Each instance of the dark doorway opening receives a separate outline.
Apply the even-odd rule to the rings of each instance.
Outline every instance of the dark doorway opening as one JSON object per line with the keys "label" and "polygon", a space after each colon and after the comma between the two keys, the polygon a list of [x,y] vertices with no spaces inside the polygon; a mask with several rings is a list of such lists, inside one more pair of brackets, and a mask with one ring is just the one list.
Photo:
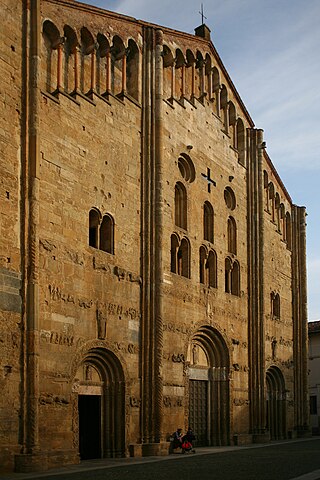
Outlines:
{"label": "dark doorway opening", "polygon": [[79,424],[79,451],[81,460],[87,459],[102,458],[101,449],[101,396],[95,395],[79,395],[78,398]]}
{"label": "dark doorway opening", "polygon": [[208,420],[208,388],[207,390],[208,383],[207,381],[195,380],[190,380],[189,387],[189,424],[190,426],[196,434],[196,446],[206,446],[208,443],[208,434],[207,430]]}

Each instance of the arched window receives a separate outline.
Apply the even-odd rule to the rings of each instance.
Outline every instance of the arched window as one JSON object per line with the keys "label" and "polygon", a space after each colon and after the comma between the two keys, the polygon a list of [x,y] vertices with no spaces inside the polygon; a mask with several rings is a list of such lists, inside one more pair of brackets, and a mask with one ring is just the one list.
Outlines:
{"label": "arched window", "polygon": [[242,119],[238,118],[236,125],[236,147],[238,151],[238,161],[243,165],[245,165],[245,155],[246,149],[245,134],[245,130],[244,125]]}
{"label": "arched window", "polygon": [[239,263],[236,261],[234,261],[232,266],[231,277],[231,294],[238,296],[240,295],[240,270]]}
{"label": "arched window", "polygon": [[194,83],[195,69],[196,60],[194,55],[192,51],[188,49],[186,52],[186,58],[185,79],[185,95],[189,100],[193,101],[195,96],[195,87]]}
{"label": "arched window", "polygon": [[64,70],[65,68],[64,88],[65,92],[71,94],[75,94],[79,89],[79,73],[78,56],[79,44],[77,36],[73,28],[68,25],[64,25],[65,51],[65,63]]}
{"label": "arched window", "polygon": [[227,134],[228,132],[228,124],[229,126],[228,117],[228,97],[227,90],[225,86],[226,85],[222,85],[220,92],[220,117],[223,123],[224,129]]}
{"label": "arched window", "polygon": [[283,203],[281,203],[280,206],[280,223],[281,227],[280,229],[283,235],[283,236],[284,241],[286,237],[285,229],[286,231],[285,218],[285,208]]}
{"label": "arched window", "polygon": [[95,65],[96,56],[95,46],[96,46],[94,37],[91,33],[86,27],[81,27],[81,63],[80,86],[81,92],[85,94],[91,94],[94,89],[95,91],[95,76],[96,72]]}
{"label": "arched window", "polygon": [[175,94],[177,99],[182,99],[185,95],[185,60],[183,54],[180,49],[176,49],[175,68]]}
{"label": "arched window", "polygon": [[95,209],[91,209],[89,213],[89,246],[102,250],[108,253],[114,254],[114,221],[111,215],[107,214],[102,217],[99,211]]}
{"label": "arched window", "polygon": [[265,200],[265,208],[268,213],[269,211],[269,186],[268,173],[264,170],[263,174],[264,182]]}
{"label": "arched window", "polygon": [[184,186],[181,182],[177,182],[177,183],[175,187],[175,225],[186,230],[187,230],[187,195],[186,190]]}
{"label": "arched window", "polygon": [[110,57],[111,55],[109,42],[105,36],[98,32],[97,39],[98,44],[97,57],[97,92],[101,95],[106,95],[110,92],[111,88],[110,83],[111,80],[110,73],[111,62]]}
{"label": "arched window", "polygon": [[217,288],[217,256],[215,251],[211,250],[210,250],[207,261],[206,266],[208,273],[207,277],[208,279],[208,286],[211,287]]}
{"label": "arched window", "polygon": [[124,91],[126,83],[124,82],[126,71],[126,51],[123,42],[120,37],[116,35],[113,37],[113,41],[111,49],[111,93],[114,95],[120,95]]}
{"label": "arched window", "polygon": [[127,59],[126,64],[126,83],[127,81],[126,89],[128,94],[133,98],[138,101],[139,101],[139,57],[139,50],[135,42],[131,38],[128,43]]}
{"label": "arched window", "polygon": [[271,216],[273,223],[275,220],[275,192],[273,183],[270,182],[268,188],[269,192],[268,196],[269,204],[269,208],[268,210],[270,214],[271,212]]}
{"label": "arched window", "polygon": [[171,272],[174,273],[178,273],[178,255],[179,243],[179,239],[176,234],[172,234],[171,237]]}
{"label": "arched window", "polygon": [[220,88],[220,77],[219,72],[216,67],[213,67],[212,74],[212,79],[213,97],[216,105],[215,106],[215,112],[218,116],[220,113],[220,96],[219,92]]}
{"label": "arched window", "polygon": [[277,227],[277,231],[280,232],[281,230],[280,219],[281,215],[280,208],[280,198],[278,193],[276,193],[275,200],[275,219]]}
{"label": "arched window", "polygon": [[199,274],[200,282],[201,284],[205,284],[206,276],[206,266],[207,252],[205,247],[203,246],[200,247],[199,256],[199,264],[200,276]]}
{"label": "arched window", "polygon": [[212,61],[210,56],[207,52],[205,59],[205,70],[206,84],[205,89],[207,93],[207,97],[210,101],[212,98],[212,93],[213,95],[212,88]]}
{"label": "arched window", "polygon": [[292,238],[291,219],[290,214],[288,211],[286,214],[286,237],[287,247],[290,251],[292,248]]}
{"label": "arched window", "polygon": [[114,252],[114,223],[113,218],[109,215],[105,215],[102,220],[102,222],[100,228],[100,249],[106,252],[113,254]]}
{"label": "arched window", "polygon": [[233,217],[229,217],[228,220],[227,228],[228,248],[228,252],[235,254],[237,254],[237,234],[236,223]]}
{"label": "arched window", "polygon": [[181,241],[180,247],[178,251],[178,265],[179,263],[178,273],[182,276],[187,277],[185,278],[190,278],[190,248],[189,241],[185,238],[184,237]]}
{"label": "arched window", "polygon": [[196,58],[196,70],[195,79],[196,89],[195,94],[199,101],[203,103],[204,95],[204,81],[205,73],[204,69],[205,65],[204,64],[204,60],[202,55],[201,52],[197,51]]}
{"label": "arched window", "polygon": [[62,80],[62,39],[59,32],[58,28],[50,21],[46,20],[43,25],[43,39],[44,37],[43,47],[45,48],[45,52],[43,52],[43,57],[46,61],[45,74],[45,79],[44,81],[47,91],[53,93],[57,92],[61,86]]}
{"label": "arched window", "polygon": [[225,292],[227,293],[231,293],[231,279],[232,263],[231,259],[227,257],[225,261]]}
{"label": "arched window", "polygon": [[272,292],[271,293],[271,314],[272,318],[280,319],[280,297],[278,293]]}
{"label": "arched window", "polygon": [[101,216],[99,212],[97,210],[93,209],[89,211],[89,246],[96,248],[99,248],[99,228]]}
{"label": "arched window", "polygon": [[174,78],[175,69],[174,64],[174,58],[172,53],[168,46],[164,44],[162,53],[163,63],[163,97],[164,99],[172,101],[174,94],[175,81]]}
{"label": "arched window", "polygon": [[204,240],[206,240],[212,243],[214,242],[214,211],[212,205],[207,200],[204,204],[204,213],[203,222],[204,236]]}
{"label": "arched window", "polygon": [[236,110],[234,105],[232,101],[228,101],[229,121],[229,134],[231,138],[231,143],[232,147],[237,148],[236,126]]}

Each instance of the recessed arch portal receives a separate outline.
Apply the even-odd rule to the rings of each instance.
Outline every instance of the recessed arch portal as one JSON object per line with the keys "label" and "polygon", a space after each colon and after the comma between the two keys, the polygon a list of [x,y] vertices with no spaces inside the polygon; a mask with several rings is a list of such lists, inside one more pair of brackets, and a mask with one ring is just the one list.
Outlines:
{"label": "recessed arch portal", "polygon": [[286,402],[285,383],[283,375],[279,368],[275,366],[271,366],[266,373],[266,427],[270,434],[271,440],[286,439]]}
{"label": "recessed arch portal", "polygon": [[79,452],[82,459],[94,458],[121,457],[125,455],[125,379],[123,369],[119,360],[114,353],[102,347],[97,347],[89,350],[84,356],[77,370],[74,382],[77,386],[78,423],[79,431],[74,434],[79,437]]}
{"label": "recessed arch portal", "polygon": [[229,353],[227,345],[221,334],[215,329],[210,326],[201,326],[193,336],[190,342],[188,351],[189,371],[189,424],[197,434],[197,445],[225,445],[229,444],[230,421],[229,392]]}

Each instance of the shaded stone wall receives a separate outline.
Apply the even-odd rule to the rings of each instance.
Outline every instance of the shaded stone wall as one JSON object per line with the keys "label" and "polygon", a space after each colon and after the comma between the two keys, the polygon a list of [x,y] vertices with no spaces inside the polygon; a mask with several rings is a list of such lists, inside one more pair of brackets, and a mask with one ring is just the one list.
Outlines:
{"label": "shaded stone wall", "polygon": [[0,383],[1,390],[0,409],[0,464],[5,468],[13,468],[13,453],[19,452],[19,415],[20,411],[19,394],[21,390],[20,362],[21,348],[21,321],[22,304],[21,295],[22,291],[21,236],[23,217],[23,203],[21,203],[21,192],[23,188],[21,181],[21,173],[22,169],[20,159],[25,147],[21,139],[22,133],[21,126],[25,118],[25,113],[21,95],[22,91],[21,79],[23,74],[22,56],[26,53],[22,41],[23,16],[21,3],[10,0],[5,0],[1,3],[0,20],[2,26],[0,34],[1,49],[0,60],[1,77],[0,82],[0,108],[1,112],[0,125],[0,225],[1,232],[0,239]]}

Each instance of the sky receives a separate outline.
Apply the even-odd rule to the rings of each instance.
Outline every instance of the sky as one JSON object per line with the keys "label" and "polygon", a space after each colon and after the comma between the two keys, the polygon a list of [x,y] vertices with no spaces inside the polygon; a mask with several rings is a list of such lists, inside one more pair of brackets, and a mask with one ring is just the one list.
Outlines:
{"label": "sky", "polygon": [[[320,0],[203,0],[205,22],[211,30],[211,39],[257,128],[263,128],[268,153],[295,204],[307,207],[308,321],[320,320],[320,182],[320,26]],[[195,28],[201,24],[201,1],[185,0],[86,0],[86,3],[160,25],[193,34]]]}

